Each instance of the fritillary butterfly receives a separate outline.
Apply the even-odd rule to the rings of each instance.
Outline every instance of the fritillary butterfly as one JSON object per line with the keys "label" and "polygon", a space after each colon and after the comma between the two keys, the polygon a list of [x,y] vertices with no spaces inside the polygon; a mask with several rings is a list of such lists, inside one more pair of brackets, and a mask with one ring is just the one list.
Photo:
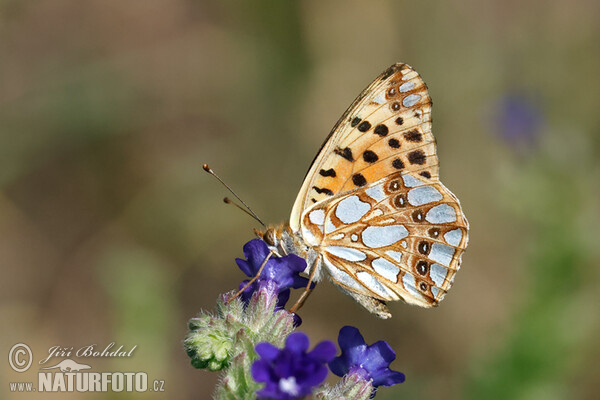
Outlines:
{"label": "fritillary butterfly", "polygon": [[267,227],[264,232],[256,232],[279,254],[298,254],[307,260],[307,272],[315,282],[326,276],[342,291],[352,297],[369,311],[382,318],[391,317],[384,301],[400,300],[423,307],[437,306],[450,288],[468,241],[468,224],[457,198],[439,180],[435,140],[431,131],[431,101],[425,84],[417,72],[406,64],[395,64],[382,73],[363,91],[339,120],[322,146],[306,176],[291,213],[289,224]]}

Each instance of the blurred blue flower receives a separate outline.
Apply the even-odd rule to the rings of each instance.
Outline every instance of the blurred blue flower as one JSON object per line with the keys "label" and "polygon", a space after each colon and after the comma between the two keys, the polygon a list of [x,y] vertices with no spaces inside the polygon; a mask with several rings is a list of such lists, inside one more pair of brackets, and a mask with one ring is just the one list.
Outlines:
{"label": "blurred blue flower", "polygon": [[529,149],[536,145],[540,132],[543,120],[543,115],[537,104],[529,96],[514,93],[507,94],[500,98],[495,113],[495,124],[498,135],[512,147],[518,150]]}
{"label": "blurred blue flower", "polygon": [[386,341],[379,341],[371,345],[366,345],[363,337],[356,327],[346,326],[341,329],[338,337],[338,341],[342,354],[334,359],[329,363],[329,367],[334,374],[341,377],[345,375],[356,375],[365,380],[372,380],[373,387],[384,386],[390,386],[404,382],[405,376],[403,373],[391,370],[388,365],[396,358],[395,353]]}
{"label": "blurred blue flower", "polygon": [[[247,304],[255,291],[264,286],[266,282],[274,282],[278,295],[278,307],[283,308],[290,297],[290,288],[301,288],[306,287],[308,283],[308,279],[299,275],[306,267],[305,259],[293,254],[282,257],[278,257],[272,256],[267,262],[258,279],[248,286],[240,296],[243,301]],[[246,259],[236,259],[236,262],[239,267],[247,276],[252,278],[257,275],[260,267],[268,255],[270,251],[266,243],[259,239],[253,239],[244,245],[243,251]],[[251,280],[244,280],[239,287],[240,290]]]}
{"label": "blurred blue flower", "polygon": [[303,332],[296,332],[289,335],[283,349],[279,349],[271,344],[265,342],[257,344],[255,348],[260,358],[252,364],[251,371],[254,380],[266,384],[257,394],[259,399],[269,399],[284,400],[301,398],[310,394],[313,388],[321,384],[325,379],[328,373],[326,364],[335,357],[336,347],[332,341],[323,341],[316,345],[313,350],[307,353],[309,338]]}

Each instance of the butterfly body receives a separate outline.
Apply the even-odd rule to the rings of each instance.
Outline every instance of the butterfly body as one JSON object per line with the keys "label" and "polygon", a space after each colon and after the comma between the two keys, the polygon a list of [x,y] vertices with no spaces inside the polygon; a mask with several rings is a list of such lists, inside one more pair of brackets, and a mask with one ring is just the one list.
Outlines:
{"label": "butterfly body", "polygon": [[382,318],[391,317],[384,301],[403,300],[408,303],[424,307],[437,306],[452,284],[468,239],[468,224],[458,200],[439,180],[436,146],[431,130],[431,102],[426,86],[418,74],[406,64],[393,64],[364,90],[340,119],[326,140],[308,172],[293,208],[289,223],[270,227],[258,234],[275,250],[284,254],[297,254],[307,260],[307,271],[316,282],[327,276],[341,290],[371,312]]}

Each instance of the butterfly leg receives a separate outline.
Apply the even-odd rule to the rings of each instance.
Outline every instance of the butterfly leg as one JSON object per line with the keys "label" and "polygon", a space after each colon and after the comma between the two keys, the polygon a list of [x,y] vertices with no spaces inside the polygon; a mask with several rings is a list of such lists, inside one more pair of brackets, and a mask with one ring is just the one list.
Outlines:
{"label": "butterfly leg", "polygon": [[[314,287],[311,288],[311,285],[313,282],[317,268],[316,266],[317,260],[314,261],[313,267],[309,276],[308,283],[304,291],[300,297],[297,301],[288,312],[294,313],[301,308],[308,297],[314,289]],[[316,287],[316,282],[315,285]]]}
{"label": "butterfly leg", "polygon": [[267,262],[274,253],[275,252],[271,251],[269,253],[264,260],[259,268],[259,269],[255,276],[244,285],[244,287],[239,290],[236,294],[227,301],[227,305],[228,304],[240,295],[253,283],[259,278]]}

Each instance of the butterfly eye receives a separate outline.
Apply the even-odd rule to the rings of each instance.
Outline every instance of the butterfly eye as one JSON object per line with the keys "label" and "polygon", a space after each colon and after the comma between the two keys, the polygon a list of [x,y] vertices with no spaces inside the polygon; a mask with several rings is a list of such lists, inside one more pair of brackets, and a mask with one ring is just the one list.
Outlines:
{"label": "butterfly eye", "polygon": [[399,194],[394,198],[393,203],[396,208],[402,208],[406,206],[406,199],[404,195],[403,194]]}
{"label": "butterfly eye", "polygon": [[274,246],[275,244],[275,235],[276,237],[274,230],[270,229],[268,229],[264,234],[262,238],[269,246]]}
{"label": "butterfly eye", "polygon": [[429,264],[425,261],[421,260],[416,264],[416,269],[419,274],[423,276],[426,276],[428,272],[429,268]]}

